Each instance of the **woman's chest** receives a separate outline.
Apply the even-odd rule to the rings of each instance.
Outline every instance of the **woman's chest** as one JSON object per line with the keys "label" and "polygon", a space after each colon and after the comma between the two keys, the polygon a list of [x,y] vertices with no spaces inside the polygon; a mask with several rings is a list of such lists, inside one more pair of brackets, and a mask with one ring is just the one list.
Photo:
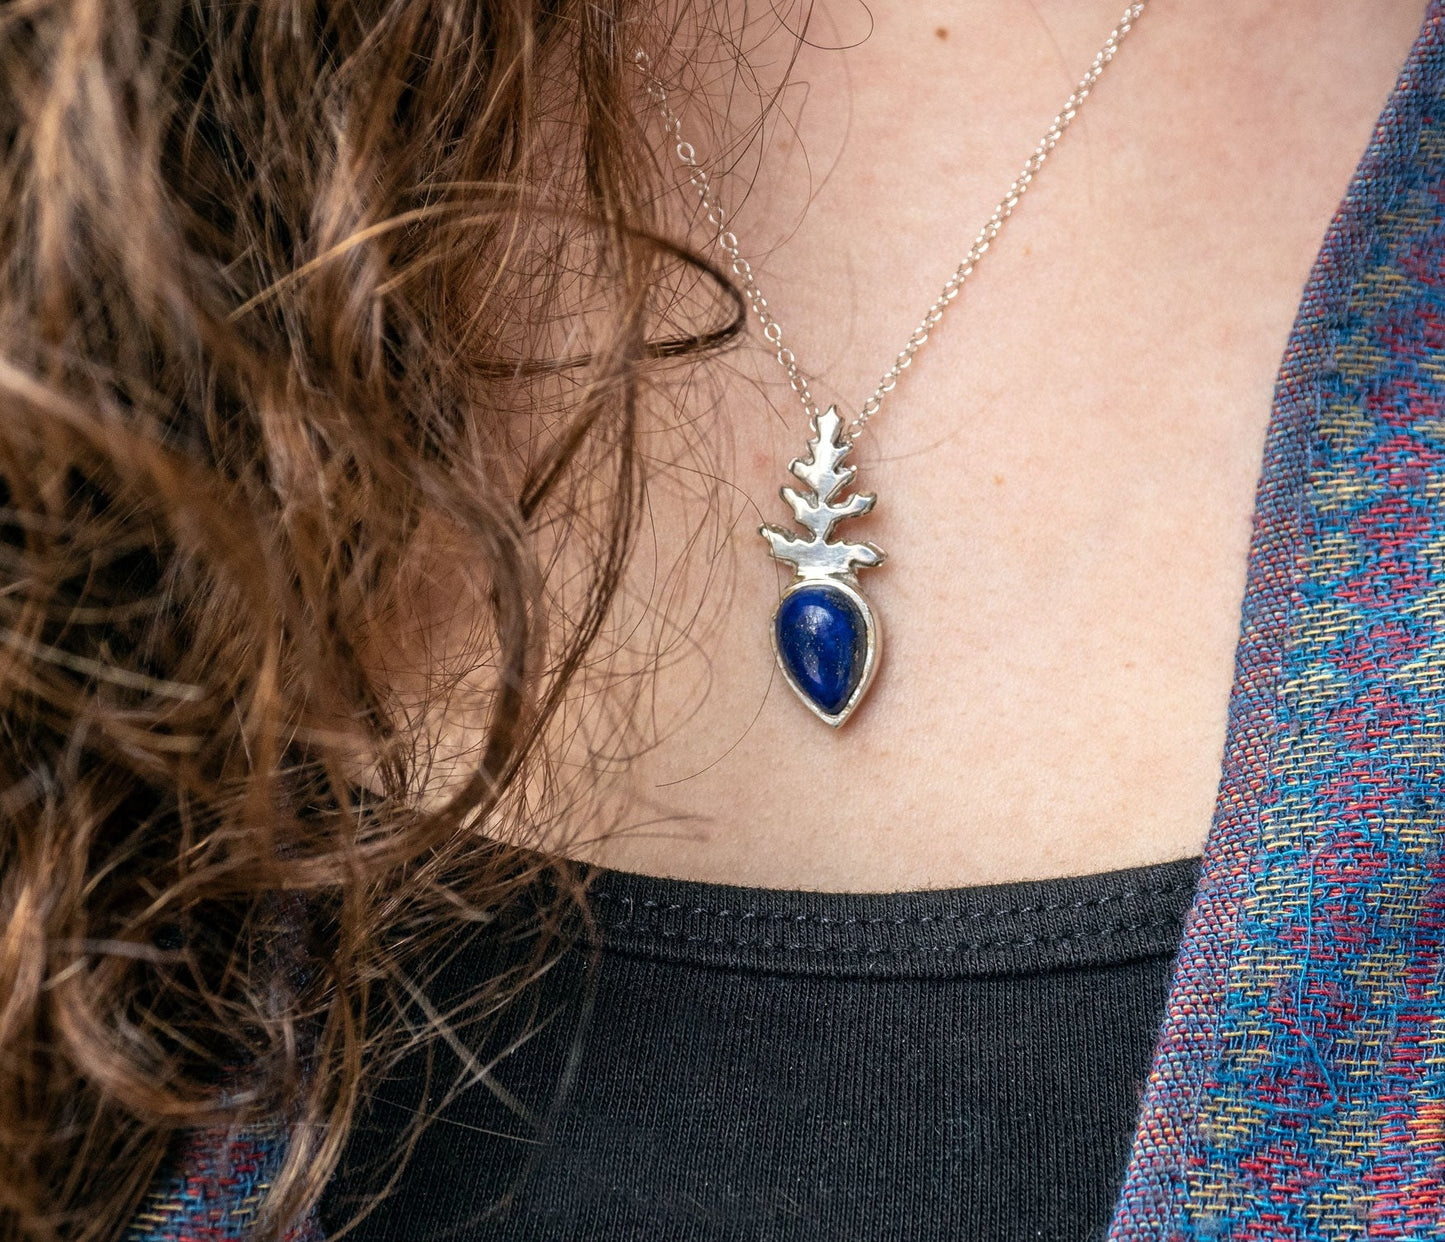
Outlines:
{"label": "woman's chest", "polygon": [[[849,458],[877,508],[838,533],[878,543],[889,560],[860,579],[882,622],[881,668],[864,707],[836,734],[796,703],[771,659],[768,619],[789,571],[768,561],[758,522],[789,523],[776,489],[805,447],[808,425],[761,348],[735,357],[690,425],[692,471],[654,474],[649,527],[624,603],[652,616],[665,650],[643,718],[661,740],[634,766],[630,791],[646,833],[618,837],[601,856],[615,866],[735,882],[832,888],[926,887],[1123,867],[1199,851],[1217,790],[1259,463],[1281,354],[1315,253],[1419,23],[1413,2],[1364,16],[1355,5],[1266,16],[1151,11],[1027,200]],[[993,192],[976,170],[998,162],[982,94],[981,130],[917,153],[909,135],[943,104],[913,96],[911,130],[890,113],[899,89],[868,87],[875,112],[855,110],[835,180],[826,182],[794,235],[756,264],[766,292],[820,398],[856,407],[964,249]]]}

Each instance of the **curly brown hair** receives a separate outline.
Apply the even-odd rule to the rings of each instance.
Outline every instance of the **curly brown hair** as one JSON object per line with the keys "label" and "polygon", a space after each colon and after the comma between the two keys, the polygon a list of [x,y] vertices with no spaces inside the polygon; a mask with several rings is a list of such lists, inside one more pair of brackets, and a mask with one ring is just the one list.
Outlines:
{"label": "curly brown hair", "polygon": [[[658,359],[722,346],[739,330],[739,304],[716,278],[711,332],[660,331],[659,269],[675,259],[705,268],[655,238],[655,170],[635,113],[627,0],[268,0],[222,5],[199,0],[10,0],[0,12],[0,835],[0,1236],[39,1239],[115,1238],[182,1131],[285,1116],[294,1136],[260,1231],[274,1232],[320,1196],[370,1071],[402,1043],[390,989],[457,924],[487,920],[546,869],[564,899],[578,883],[554,858],[548,730],[604,624],[637,523],[644,469],[638,447],[639,390]],[[475,726],[465,754],[439,755],[433,723],[442,707]],[[437,599],[466,620],[438,660],[429,637]],[[475,1012],[494,1011],[528,973],[480,981]]]}

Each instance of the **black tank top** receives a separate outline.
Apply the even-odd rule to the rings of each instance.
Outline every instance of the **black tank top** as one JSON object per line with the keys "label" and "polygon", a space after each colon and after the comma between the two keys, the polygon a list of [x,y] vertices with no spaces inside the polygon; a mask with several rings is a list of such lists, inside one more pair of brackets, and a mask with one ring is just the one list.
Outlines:
{"label": "black tank top", "polygon": [[[397,1147],[419,1110],[434,1113],[396,1187],[353,1236],[368,1242],[622,1240],[677,1242],[947,1239],[1070,1242],[1102,1238],[1123,1173],[1133,1125],[1198,864],[1191,860],[1079,878],[929,892],[871,895],[745,889],[604,872],[591,890],[597,937],[566,952],[486,1036],[473,1029],[462,1042],[484,1050],[479,1064],[463,1049],[433,1048],[431,1068],[417,1055],[385,1083],[359,1125],[323,1210],[329,1233],[397,1169]],[[460,947],[430,991],[443,1010],[499,958],[495,928]]]}

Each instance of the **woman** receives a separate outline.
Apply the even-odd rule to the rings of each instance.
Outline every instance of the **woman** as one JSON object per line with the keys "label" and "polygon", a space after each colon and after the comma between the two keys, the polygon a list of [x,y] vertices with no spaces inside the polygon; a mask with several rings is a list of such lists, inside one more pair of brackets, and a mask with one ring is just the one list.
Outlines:
{"label": "woman", "polygon": [[[270,1234],[343,1225],[367,1195],[395,1182],[363,1236],[1094,1236],[1113,1218],[1113,1237],[1416,1237],[1438,1232],[1439,657],[1434,639],[1443,12],[1433,3],[1179,6],[1160,0],[1137,22],[1071,133],[849,459],[877,512],[839,532],[890,555],[855,581],[889,629],[866,700],[836,733],[798,702],[761,635],[791,569],[757,570],[759,520],[797,535],[774,491],[813,432],[771,350],[738,344],[748,268],[717,267],[671,155],[694,153],[817,401],[855,411],[1119,14],[1073,6],[821,7],[811,14],[575,7],[29,6],[5,15],[7,591],[3,1209],[20,1236]],[[605,865],[587,898],[565,857]]]}

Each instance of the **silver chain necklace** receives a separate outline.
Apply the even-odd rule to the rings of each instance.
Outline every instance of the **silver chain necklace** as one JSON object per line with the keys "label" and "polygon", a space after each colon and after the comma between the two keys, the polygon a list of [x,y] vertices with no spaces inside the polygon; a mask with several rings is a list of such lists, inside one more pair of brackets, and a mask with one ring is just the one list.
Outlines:
{"label": "silver chain necklace", "polygon": [[836,523],[863,515],[874,507],[875,495],[858,493],[839,499],[857,472],[842,460],[933,332],[1022,199],[1149,2],[1137,0],[1128,7],[913,333],[846,429],[835,404],[819,412],[808,381],[760,289],[692,144],[682,137],[682,124],[646,52],[637,50],[633,60],[644,75],[647,96],[657,108],[706,219],[776,359],[810,419],[809,456],[791,461],[789,471],[809,489],[805,493],[784,485],[780,494],[810,539],[769,524],[759,528],[775,560],[791,565],[796,575],[779,600],[771,621],[772,649],[788,684],[817,717],[837,728],[856,710],[878,669],[882,633],[875,613],[857,585],[856,570],[881,564],[885,554],[872,542],[829,542]]}

